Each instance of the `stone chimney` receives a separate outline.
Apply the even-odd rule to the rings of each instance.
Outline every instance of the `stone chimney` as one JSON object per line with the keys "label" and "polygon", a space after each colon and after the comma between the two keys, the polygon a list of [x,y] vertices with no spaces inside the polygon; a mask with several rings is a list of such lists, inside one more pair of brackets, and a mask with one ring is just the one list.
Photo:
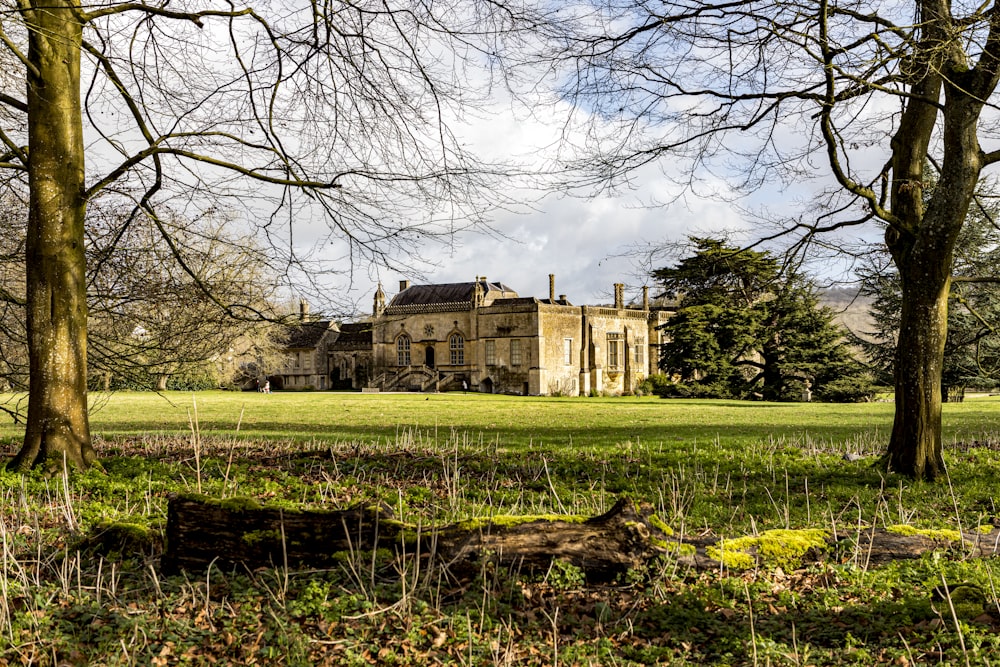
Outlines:
{"label": "stone chimney", "polygon": [[309,306],[306,300],[300,298],[299,307],[299,313],[300,321],[304,321],[308,318],[309,312]]}
{"label": "stone chimney", "polygon": [[476,280],[474,284],[473,295],[473,305],[477,308],[483,305],[484,301],[484,294],[483,283],[487,279],[484,277],[476,276]]}
{"label": "stone chimney", "polygon": [[549,274],[549,298],[550,302],[554,303],[556,294],[555,291],[555,274]]}
{"label": "stone chimney", "polygon": [[624,284],[620,283],[614,283],[614,307],[617,309],[623,309],[624,305]]}
{"label": "stone chimney", "polygon": [[649,287],[644,285],[642,293],[643,295],[642,300],[643,310],[648,311],[650,306],[649,297]]}
{"label": "stone chimney", "polygon": [[400,280],[399,283],[399,290],[400,292],[404,291],[410,287],[410,281],[408,280]]}

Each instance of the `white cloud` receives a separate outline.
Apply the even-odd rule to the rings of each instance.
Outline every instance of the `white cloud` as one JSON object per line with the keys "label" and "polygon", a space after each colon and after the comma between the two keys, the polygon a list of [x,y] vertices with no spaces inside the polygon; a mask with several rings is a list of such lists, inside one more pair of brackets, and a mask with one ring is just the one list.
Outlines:
{"label": "white cloud", "polygon": [[[467,282],[481,276],[507,284],[523,296],[548,297],[548,274],[556,275],[556,291],[577,304],[605,303],[611,301],[614,282],[624,282],[632,288],[626,298],[636,298],[646,277],[637,274],[636,261],[626,253],[637,245],[684,239],[685,235],[744,231],[748,223],[730,202],[733,193],[723,180],[704,179],[697,190],[710,196],[702,199],[677,185],[682,173],[664,173],[662,165],[652,165],[634,173],[628,188],[591,197],[550,195],[542,199],[539,191],[522,190],[525,204],[523,211],[497,210],[490,221],[496,233],[461,233],[448,244],[423,246],[422,252],[432,263],[417,281],[442,283]],[[506,99],[497,101],[495,110],[460,127],[464,145],[486,159],[505,160],[540,169],[552,163],[566,146],[562,141],[570,108],[548,108],[545,117],[519,110]],[[392,295],[400,279],[414,277],[387,272],[384,268],[356,267],[349,296],[366,312],[377,281]],[[681,169],[681,163],[665,161],[667,168]]]}

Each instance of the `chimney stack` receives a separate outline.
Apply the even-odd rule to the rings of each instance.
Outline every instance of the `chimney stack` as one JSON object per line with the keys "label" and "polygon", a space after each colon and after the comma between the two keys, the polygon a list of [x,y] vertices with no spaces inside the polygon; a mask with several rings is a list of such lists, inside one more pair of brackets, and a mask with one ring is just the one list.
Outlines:
{"label": "chimney stack", "polygon": [[614,307],[617,309],[622,309],[624,306],[624,284],[620,283],[614,283]]}
{"label": "chimney stack", "polygon": [[556,294],[555,291],[555,274],[549,274],[549,298],[550,302],[554,303]]}
{"label": "chimney stack", "polygon": [[642,295],[643,293],[643,310],[648,311],[650,306],[649,299],[649,287],[644,285]]}
{"label": "chimney stack", "polygon": [[309,312],[309,305],[305,299],[300,299],[299,306],[299,311],[300,321],[304,321],[307,319]]}

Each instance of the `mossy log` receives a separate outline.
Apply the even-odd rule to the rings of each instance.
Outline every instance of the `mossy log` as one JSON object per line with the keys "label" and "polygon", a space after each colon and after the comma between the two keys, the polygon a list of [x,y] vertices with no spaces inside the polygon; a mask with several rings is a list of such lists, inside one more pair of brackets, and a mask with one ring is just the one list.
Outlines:
{"label": "mossy log", "polygon": [[485,561],[524,571],[545,569],[557,558],[579,567],[592,580],[607,580],[631,568],[639,567],[668,550],[681,564],[698,569],[775,567],[792,568],[818,561],[874,566],[894,560],[913,558],[930,551],[954,552],[962,557],[988,557],[1000,554],[1000,530],[991,526],[989,532],[921,531],[905,526],[863,529],[834,537],[824,531],[766,531],[754,537],[724,539],[708,536],[673,537],[648,505],[621,499],[606,513],[592,518],[567,516],[499,517],[421,529],[398,521],[387,506],[370,506],[339,510],[303,510],[263,507],[250,500],[220,500],[187,495],[170,498],[162,564],[164,571],[203,570],[214,562],[220,566],[322,568],[359,554],[387,549],[399,555],[416,556],[459,577],[476,573]]}
{"label": "mossy log", "polygon": [[293,567],[326,567],[348,555],[385,549],[420,557],[459,576],[477,571],[485,558],[501,566],[529,570],[549,567],[553,559],[561,559],[579,567],[593,580],[607,579],[650,560],[669,539],[660,530],[651,508],[622,498],[607,513],[594,517],[511,517],[461,523],[419,530],[396,520],[388,506],[359,507],[345,510],[296,510],[262,507],[251,501],[219,500],[190,495],[173,497],[169,500],[165,551],[162,562],[165,571],[203,570],[213,563],[227,567],[241,564],[251,569],[287,565]]}
{"label": "mossy log", "polygon": [[1000,530],[994,526],[985,526],[983,531],[931,530],[910,530],[898,527],[868,529],[846,538],[842,538],[839,543],[841,558],[855,561],[862,566],[875,566],[894,561],[917,558],[930,551],[954,552],[964,557],[981,558],[994,557],[1000,554]]}
{"label": "mossy log", "polygon": [[[981,531],[933,530],[915,529],[909,526],[867,527],[833,536],[826,531],[808,530],[778,530],[764,531],[758,535],[725,539],[713,536],[694,536],[680,540],[687,549],[677,549],[679,564],[701,570],[718,569],[723,566],[734,569],[771,568],[778,566],[787,569],[821,561],[853,565],[863,568],[874,567],[901,560],[914,559],[930,552],[952,554],[960,558],[986,558],[1000,555],[1000,528],[986,525]],[[820,539],[812,540],[806,538],[807,533],[825,533]]]}

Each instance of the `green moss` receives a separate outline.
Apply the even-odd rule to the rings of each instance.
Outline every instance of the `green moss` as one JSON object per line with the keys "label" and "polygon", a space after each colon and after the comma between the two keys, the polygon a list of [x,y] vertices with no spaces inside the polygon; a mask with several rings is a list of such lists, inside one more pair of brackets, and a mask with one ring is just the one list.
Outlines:
{"label": "green moss", "polygon": [[148,540],[153,533],[148,526],[142,524],[131,522],[113,521],[106,521],[98,524],[95,528],[95,532],[104,533],[113,532],[124,537],[140,540]]}
{"label": "green moss", "polygon": [[373,558],[375,563],[384,564],[395,560],[395,554],[391,549],[385,548],[379,548],[374,553],[369,550],[362,550],[353,552],[341,551],[334,552],[332,555],[334,562],[345,564],[357,562],[372,562]]}
{"label": "green moss", "polygon": [[151,554],[159,551],[162,547],[161,525],[150,526],[135,522],[117,521],[103,521],[94,526],[89,537],[84,540],[84,545],[114,560],[118,559],[124,556],[133,556],[143,554]]}
{"label": "green moss", "polygon": [[455,528],[462,530],[478,530],[490,526],[505,528],[536,522],[549,522],[582,523],[586,522],[586,517],[575,515],[542,514],[544,515],[496,515],[489,517],[475,518],[462,521],[455,524]]}
{"label": "green moss", "polygon": [[217,507],[229,511],[252,511],[262,509],[262,505],[256,500],[252,498],[246,497],[215,498],[204,494],[189,493],[179,495],[180,500],[181,499]]}
{"label": "green moss", "polygon": [[728,568],[733,569],[749,569],[755,566],[756,560],[752,555],[741,550],[750,546],[743,543],[746,538],[740,538],[731,541],[727,540],[722,540],[715,546],[706,547],[706,554],[711,558],[718,561]]}
{"label": "green moss", "polygon": [[249,531],[241,536],[242,541],[251,546],[265,542],[279,542],[282,540],[280,531],[274,530],[262,530],[258,531]]}
{"label": "green moss", "polygon": [[655,514],[651,514],[648,520],[650,524],[655,528],[668,537],[673,535],[672,529]]}
{"label": "green moss", "polygon": [[652,543],[656,546],[664,549],[678,557],[692,557],[698,552],[695,546],[690,544],[679,542],[669,542],[661,540],[653,540]]}
{"label": "green moss", "polygon": [[825,551],[829,548],[827,531],[819,529],[791,530],[776,529],[764,532],[757,536],[749,536],[728,540],[722,540],[716,545],[706,549],[706,555],[733,569],[750,569],[759,563],[766,567],[781,567],[785,569],[794,569],[800,566],[803,557],[812,550]]}
{"label": "green moss", "polygon": [[956,542],[961,540],[961,535],[958,530],[950,529],[921,529],[908,525],[901,525],[896,525],[888,526],[886,530],[892,533],[907,536],[921,535],[930,539]]}

